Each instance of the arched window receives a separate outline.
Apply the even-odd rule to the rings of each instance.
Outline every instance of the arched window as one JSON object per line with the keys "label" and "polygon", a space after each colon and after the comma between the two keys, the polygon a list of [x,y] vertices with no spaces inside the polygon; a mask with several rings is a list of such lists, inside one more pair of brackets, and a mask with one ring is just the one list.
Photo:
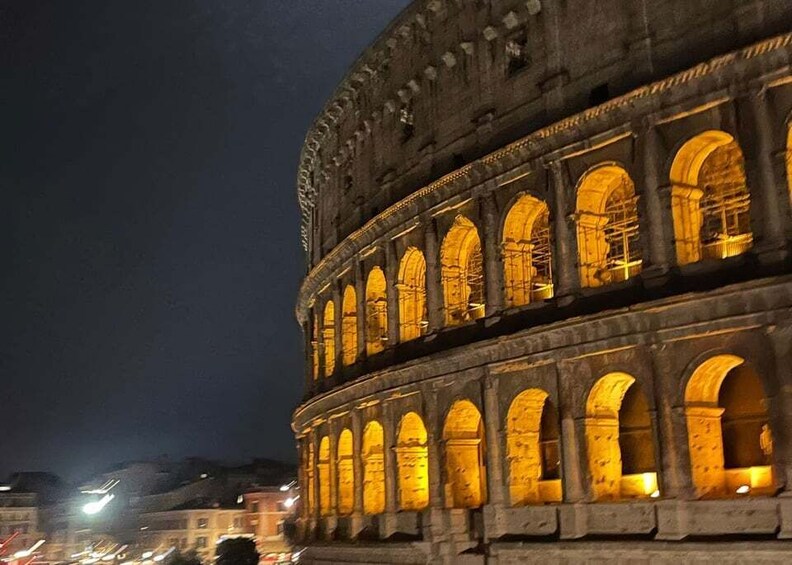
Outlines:
{"label": "arched window", "polygon": [[400,322],[400,341],[405,342],[417,338],[424,334],[425,330],[428,325],[426,305],[426,263],[422,252],[413,246],[406,250],[400,264],[397,287],[398,291]]}
{"label": "arched window", "polygon": [[589,395],[586,407],[586,440],[593,495],[596,500],[617,500],[621,498],[659,497],[657,480],[654,443],[647,401],[632,375],[624,373],[609,373],[596,382]]}
{"label": "arched window", "polygon": [[548,207],[545,203],[529,195],[522,195],[511,208],[505,219],[502,244],[504,268],[504,283],[507,306],[513,307],[525,305],[532,302],[553,297],[553,287],[551,266],[552,262]]}
{"label": "arched window", "polygon": [[686,417],[692,477],[698,496],[706,498],[734,495],[753,495],[773,493],[772,457],[773,446],[764,390],[758,375],[739,356],[723,354],[712,357],[697,367],[686,386],[685,395]]}
{"label": "arched window", "polygon": [[596,287],[627,280],[637,275],[641,269],[641,254],[636,196],[633,183],[626,171],[619,166],[608,165],[597,168],[585,174],[579,183],[577,203],[578,242],[581,286],[586,287]]}
{"label": "arched window", "polygon": [[486,475],[483,422],[480,413],[474,404],[467,400],[459,400],[453,404],[446,418],[443,433],[445,452],[445,465],[446,475],[445,494],[446,506],[453,508],[472,508],[479,507],[486,503]]}
{"label": "arched window", "polygon": [[335,310],[333,300],[328,300],[325,306],[323,321],[323,327],[324,365],[324,373],[325,377],[331,376],[335,367]]}
{"label": "arched window", "polygon": [[303,462],[305,486],[304,490],[306,494],[306,510],[309,515],[312,515],[316,507],[315,486],[315,454],[313,441],[309,439],[306,442],[306,447],[303,452],[304,454],[304,464]]}
{"label": "arched window", "polygon": [[344,291],[342,305],[342,360],[344,365],[347,366],[354,364],[357,357],[358,342],[357,327],[357,309],[355,288],[351,285],[347,285]]}
{"label": "arched window", "polygon": [[363,461],[363,499],[364,513],[369,515],[382,513],[385,509],[385,483],[384,460],[384,435],[382,426],[376,421],[371,421],[365,426],[362,445]]}
{"label": "arched window", "polygon": [[339,515],[347,515],[352,513],[354,506],[354,485],[355,481],[354,470],[354,456],[353,437],[352,432],[348,429],[344,429],[339,436],[337,450],[338,501],[337,502]]}
{"label": "arched window", "polygon": [[738,255],[748,250],[752,244],[749,213],[750,197],[746,182],[743,157],[739,146],[732,136],[722,131],[712,130],[698,135],[686,142],[677,153],[671,168],[672,198],[672,210],[678,264],[686,264],[705,259],[718,259]]}
{"label": "arched window", "polygon": [[311,352],[312,372],[313,380],[317,382],[320,372],[320,353],[319,332],[320,324],[318,315],[314,312],[311,331]]}
{"label": "arched window", "polygon": [[477,229],[471,221],[462,216],[458,216],[444,239],[440,253],[446,325],[451,326],[460,324],[472,319],[484,317],[485,295],[483,269],[483,259]]}
{"label": "arched window", "polygon": [[366,286],[366,332],[367,336],[366,343],[366,350],[369,355],[376,354],[384,349],[384,345],[388,338],[387,329],[387,301],[386,280],[381,267],[375,266],[370,270]]}
{"label": "arched window", "polygon": [[557,410],[549,400],[546,392],[539,389],[529,389],[520,393],[511,404],[507,417],[507,443],[509,467],[509,483],[511,502],[514,506],[547,502],[561,502],[559,426]]}
{"label": "arched window", "polygon": [[332,499],[330,473],[330,451],[329,438],[325,436],[320,439],[318,459],[317,463],[319,495],[320,515],[325,516],[332,514]]}
{"label": "arched window", "polygon": [[415,412],[408,412],[401,420],[398,431],[396,448],[400,509],[405,510],[421,510],[427,507],[429,499],[428,458],[427,433],[422,420]]}

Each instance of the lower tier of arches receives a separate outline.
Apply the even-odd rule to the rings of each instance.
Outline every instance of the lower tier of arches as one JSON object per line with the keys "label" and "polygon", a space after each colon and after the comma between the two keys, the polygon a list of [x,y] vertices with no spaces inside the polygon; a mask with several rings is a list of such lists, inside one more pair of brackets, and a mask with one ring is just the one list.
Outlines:
{"label": "lower tier of arches", "polygon": [[431,542],[438,533],[455,542],[512,538],[570,539],[620,535],[667,539],[725,535],[774,536],[792,530],[792,440],[792,277],[778,277],[730,286],[710,293],[692,294],[525,331],[368,376],[299,408],[295,417],[301,460],[301,534],[307,539],[387,539],[401,536]]}

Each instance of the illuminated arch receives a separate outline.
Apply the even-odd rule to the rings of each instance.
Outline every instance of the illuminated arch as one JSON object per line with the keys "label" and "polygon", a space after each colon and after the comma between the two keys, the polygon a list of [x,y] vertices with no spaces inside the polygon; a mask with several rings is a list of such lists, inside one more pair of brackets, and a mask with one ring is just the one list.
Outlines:
{"label": "illuminated arch", "polygon": [[600,378],[590,392],[586,407],[586,441],[594,500],[616,500],[622,498],[639,498],[659,496],[657,480],[653,434],[647,401],[639,386],[635,385],[635,378],[626,373],[614,372]]}
{"label": "illuminated arch", "polygon": [[388,338],[387,329],[387,287],[385,277],[381,267],[375,266],[371,270],[368,276],[366,287],[366,350],[369,355],[376,354],[384,349],[384,345]]}
{"label": "illuminated arch", "polygon": [[787,179],[788,194],[791,199],[792,197],[792,126],[789,122],[787,125],[787,132],[786,155],[785,161],[786,165]]}
{"label": "illuminated arch", "polygon": [[415,247],[408,247],[400,263],[397,287],[398,291],[400,323],[400,340],[403,342],[418,338],[423,334],[428,324],[426,306],[426,264],[423,253]]}
{"label": "illuminated arch", "polygon": [[414,412],[408,412],[401,420],[397,436],[396,454],[397,460],[400,510],[422,510],[428,506],[429,498],[428,459],[427,434],[424,424],[419,415]]}
{"label": "illuminated arch", "polygon": [[596,287],[626,280],[637,275],[641,269],[641,254],[636,196],[632,180],[624,169],[615,165],[604,165],[589,171],[580,180],[577,196],[577,226],[580,278],[582,287]]}
{"label": "illuminated arch", "polygon": [[446,477],[445,492],[446,507],[454,508],[476,508],[486,503],[486,470],[483,422],[479,411],[473,403],[467,400],[459,400],[453,404],[446,418],[443,433]]}
{"label": "illuminated arch", "polygon": [[561,502],[559,429],[557,412],[548,399],[548,393],[539,389],[529,389],[520,393],[512,402],[507,415],[507,449],[509,465],[509,486],[512,505],[516,506],[546,502]]}
{"label": "illuminated arch", "polygon": [[339,515],[348,515],[352,513],[354,508],[354,487],[355,483],[354,466],[354,456],[353,437],[352,432],[348,429],[344,429],[339,436],[337,450],[337,467],[338,491],[337,509]]}
{"label": "illuminated arch", "polygon": [[322,330],[324,351],[324,373],[325,377],[331,376],[335,367],[335,308],[333,300],[328,300],[325,306],[323,318],[323,326]]}
{"label": "illuminated arch", "polygon": [[346,367],[355,363],[357,356],[358,343],[357,322],[357,306],[355,288],[351,285],[347,285],[344,291],[342,303],[342,362]]}
{"label": "illuminated arch", "polygon": [[553,296],[551,245],[549,223],[549,213],[546,203],[529,195],[522,195],[508,212],[504,223],[502,247],[504,268],[504,283],[506,304],[511,307],[524,305],[534,301],[547,299]]}
{"label": "illuminated arch", "polygon": [[365,514],[378,514],[385,511],[385,481],[384,458],[384,435],[382,426],[376,421],[370,421],[364,429],[362,446],[363,468],[363,505]]}
{"label": "illuminated arch", "polygon": [[476,319],[484,316],[485,295],[483,269],[483,259],[478,232],[474,224],[462,215],[456,217],[452,226],[443,241],[440,254],[446,325],[451,326],[460,324],[472,319]]}
{"label": "illuminated arch", "polygon": [[765,405],[766,398],[761,381],[753,369],[745,365],[743,357],[722,353],[707,359],[695,369],[685,389],[685,406],[692,479],[699,497],[710,498],[738,494],[772,494],[774,482],[772,471],[772,435]]}
{"label": "illuminated arch", "polygon": [[670,173],[672,188],[672,211],[678,264],[687,264],[710,258],[724,258],[744,253],[753,245],[749,214],[750,208],[750,196],[746,182],[743,157],[740,147],[731,135],[722,131],[710,130],[691,138],[678,151],[673,162]]}
{"label": "illuminated arch", "polygon": [[330,474],[330,450],[329,439],[327,436],[323,436],[320,441],[317,465],[318,479],[320,515],[325,516],[332,514],[332,498]]}

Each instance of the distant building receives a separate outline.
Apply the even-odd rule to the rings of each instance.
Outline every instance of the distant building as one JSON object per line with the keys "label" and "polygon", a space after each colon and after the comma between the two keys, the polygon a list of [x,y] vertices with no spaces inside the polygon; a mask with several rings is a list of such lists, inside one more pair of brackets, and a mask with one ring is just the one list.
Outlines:
{"label": "distant building", "polygon": [[245,517],[249,534],[253,534],[260,554],[263,556],[270,553],[290,551],[290,545],[284,534],[286,520],[292,515],[295,509],[294,500],[294,495],[292,490],[283,491],[279,488],[264,488],[243,494],[246,513]]}

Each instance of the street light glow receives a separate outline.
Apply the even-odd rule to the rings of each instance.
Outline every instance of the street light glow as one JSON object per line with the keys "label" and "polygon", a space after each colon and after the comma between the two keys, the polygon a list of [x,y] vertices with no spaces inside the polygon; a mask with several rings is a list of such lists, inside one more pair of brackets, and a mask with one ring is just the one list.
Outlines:
{"label": "street light glow", "polygon": [[90,515],[94,515],[102,511],[105,506],[116,496],[112,494],[105,494],[101,499],[97,501],[93,501],[85,504],[82,509],[85,514]]}

